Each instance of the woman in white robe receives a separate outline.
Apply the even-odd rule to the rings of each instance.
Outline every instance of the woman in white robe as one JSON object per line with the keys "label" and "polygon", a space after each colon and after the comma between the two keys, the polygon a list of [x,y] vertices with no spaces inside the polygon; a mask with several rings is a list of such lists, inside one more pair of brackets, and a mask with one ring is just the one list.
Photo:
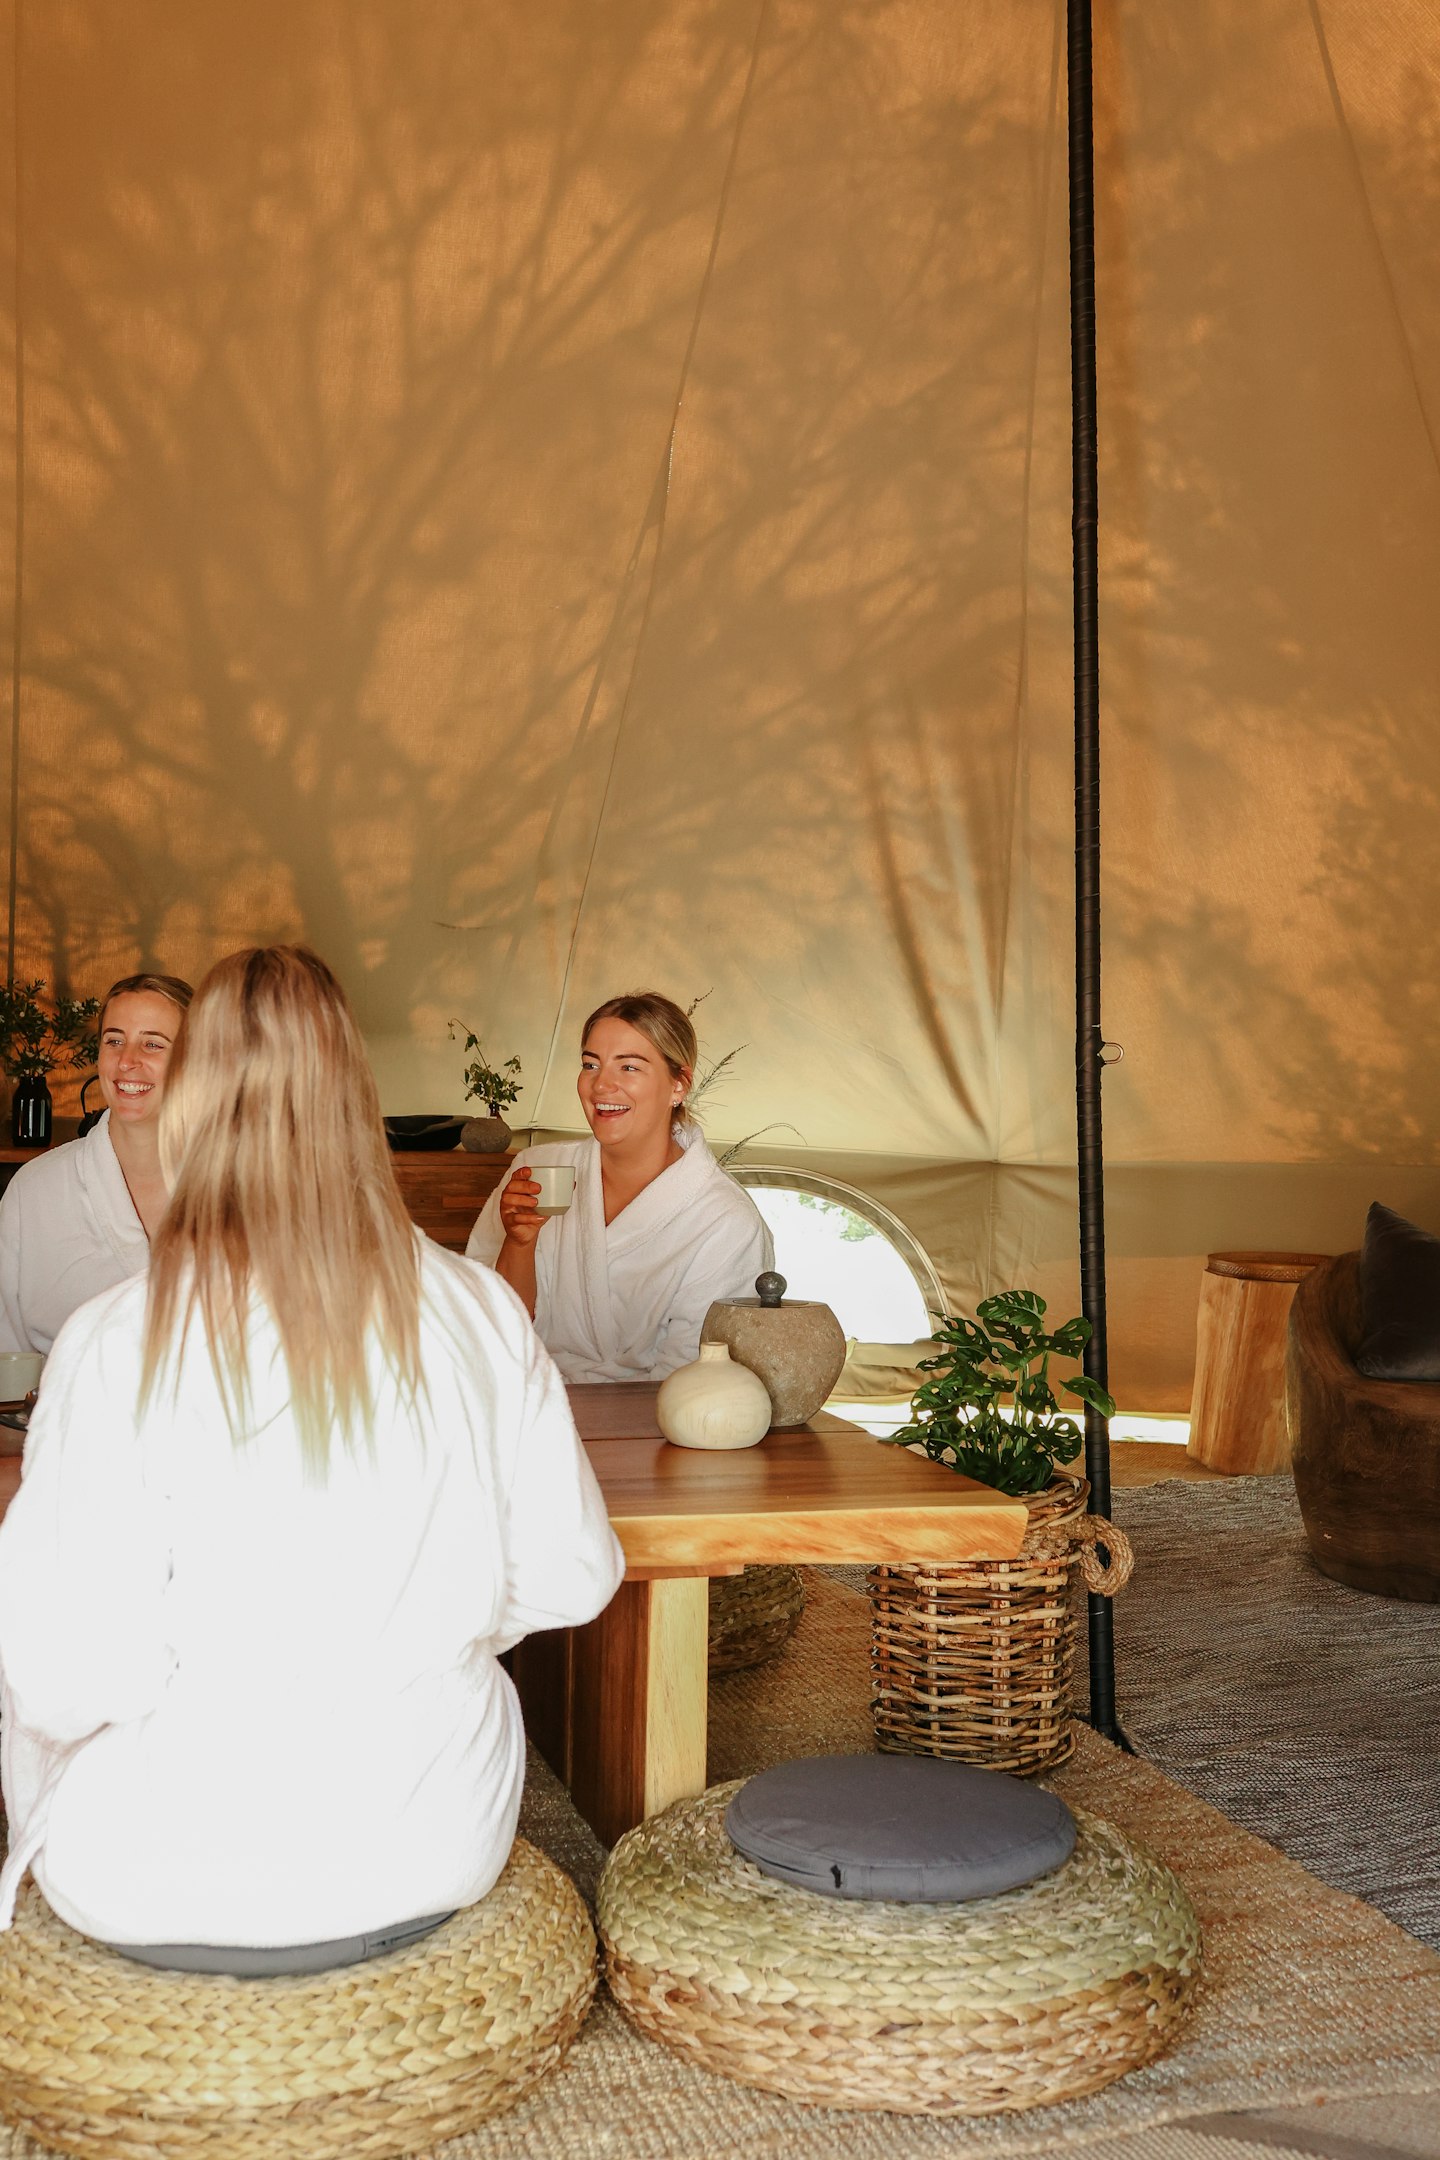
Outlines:
{"label": "woman in white robe", "polygon": [[159,1162],[159,1119],[167,1067],[192,994],[190,985],[178,977],[144,974],[121,979],[107,994],[100,1011],[98,1077],[106,1112],[85,1137],[55,1148],[19,1168],[0,1201],[0,1350],[48,1353],[65,1319],[88,1299],[145,1269],[151,1235],[164,1212],[166,1193]]}
{"label": "woman in white robe", "polygon": [[[756,1276],[774,1265],[768,1229],[749,1195],[720,1169],[685,1106],[697,1058],[694,1032],[680,1008],[653,992],[610,1000],[585,1023],[577,1090],[593,1139],[541,1144],[524,1151],[505,1186],[490,1197],[469,1239],[466,1253],[495,1267],[521,1296],[560,1371],[571,1382],[656,1380],[696,1359],[705,1314],[715,1299],[752,1296]],[[569,1165],[577,1173],[574,1201],[565,1213],[547,1218],[536,1210],[539,1188],[529,1171],[546,1164]]]}
{"label": "woman in white robe", "polygon": [[173,1069],[162,1134],[175,1189],[146,1277],[105,1293],[72,1317],[57,1339],[26,1446],[24,1482],[0,1529],[0,1653],[11,1852],[0,1883],[0,1927],[8,1925],[24,1868],[68,1923],[148,1964],[246,1973],[318,1970],[395,1948],[492,1886],[513,1843],[525,1762],[520,1706],[497,1655],[529,1631],[588,1621],[615,1593],[624,1562],[554,1369],[512,1293],[494,1275],[424,1241],[404,1213],[361,1040],[337,983],[312,953],[278,947],[222,961],[199,989]]}

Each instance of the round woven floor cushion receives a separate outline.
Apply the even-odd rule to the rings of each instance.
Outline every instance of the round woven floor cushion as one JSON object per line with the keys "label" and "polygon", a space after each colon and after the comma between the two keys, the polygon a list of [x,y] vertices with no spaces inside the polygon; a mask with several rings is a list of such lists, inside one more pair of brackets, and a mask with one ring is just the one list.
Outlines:
{"label": "round woven floor cushion", "polygon": [[197,2160],[367,2160],[422,2152],[518,2102],[560,2059],[585,2018],[595,1987],[595,1940],[585,1907],[569,1878],[525,1841],[518,1841],[494,1890],[408,1950],[325,1974],[264,1980],[157,1972],[93,1944],[64,1925],[27,1880],[11,1932],[0,1936],[0,2114],[45,2146],[102,2160],[195,2156]]}
{"label": "round woven floor cushion", "polygon": [[714,1578],[709,1587],[708,1663],[711,1673],[748,1668],[773,1655],[793,1633],[805,1606],[805,1591],[800,1571],[790,1565],[746,1567],[740,1575]]}
{"label": "round woven floor cushion", "polygon": [[804,2101],[915,2114],[982,2115],[1053,2103],[1091,2093],[1166,2051],[1201,1972],[1200,1930],[1190,1900],[1174,1875],[1111,1825],[1075,1808],[1079,1836],[1072,1858],[1050,1876],[992,1897],[943,1906],[837,1900],[779,1882],[739,1856],[724,1833],[724,1812],[739,1781],[675,1805],[631,1831],[615,1848],[599,1889],[599,1925],[609,1984],[624,2013],[643,2034],[730,2078]]}

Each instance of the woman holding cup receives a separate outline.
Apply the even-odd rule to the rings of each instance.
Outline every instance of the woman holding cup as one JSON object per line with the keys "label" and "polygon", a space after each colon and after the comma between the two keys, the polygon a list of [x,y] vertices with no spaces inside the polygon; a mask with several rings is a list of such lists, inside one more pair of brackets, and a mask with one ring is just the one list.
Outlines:
{"label": "woman holding cup", "polygon": [[716,1163],[687,1106],[698,1051],[689,1018],[669,999],[649,991],[609,1000],[590,1015],[582,1031],[577,1093],[593,1138],[525,1149],[507,1183],[486,1203],[467,1246],[468,1255],[492,1265],[521,1297],[562,1374],[573,1383],[658,1379],[696,1359],[704,1317],[714,1299],[750,1295],[756,1275],[774,1265],[770,1235],[752,1200]]}
{"label": "woman holding cup", "polygon": [[67,1317],[88,1299],[142,1271],[168,1198],[159,1157],[159,1117],[169,1062],[192,996],[191,984],[175,976],[145,973],[122,978],[107,991],[99,1016],[98,1080],[106,1112],[85,1137],[52,1149],[19,1169],[0,1202],[0,1352],[46,1353]]}

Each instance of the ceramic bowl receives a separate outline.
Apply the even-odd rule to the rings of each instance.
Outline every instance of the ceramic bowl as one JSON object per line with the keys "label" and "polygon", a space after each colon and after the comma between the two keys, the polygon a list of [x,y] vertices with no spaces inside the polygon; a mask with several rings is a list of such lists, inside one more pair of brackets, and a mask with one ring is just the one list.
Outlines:
{"label": "ceramic bowl", "polygon": [[461,1130],[468,1120],[462,1116],[432,1114],[428,1115],[388,1116],[383,1119],[388,1140],[392,1151],[451,1150],[458,1144]]}

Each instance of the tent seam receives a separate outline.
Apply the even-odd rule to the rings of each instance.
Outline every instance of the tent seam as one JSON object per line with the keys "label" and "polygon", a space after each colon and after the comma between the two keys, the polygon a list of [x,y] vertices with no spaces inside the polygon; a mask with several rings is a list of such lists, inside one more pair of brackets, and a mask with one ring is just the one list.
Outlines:
{"label": "tent seam", "polygon": [[23,0],[15,0],[13,56],[14,137],[14,549],[11,681],[9,827],[9,866],[7,904],[6,982],[14,983],[18,906],[19,796],[21,718],[25,463],[24,458],[25,397],[23,287],[23,171],[21,111],[21,75]]}
{"label": "tent seam", "polygon": [[542,1109],[568,999],[578,943],[612,791],[622,737],[645,643],[663,556],[670,491],[681,410],[713,278],[740,147],[749,111],[772,0],[760,0],[751,52],[717,200],[715,219],[680,369],[662,458],[640,536],[655,528],[654,550],[643,609],[617,714],[611,748],[562,973],[552,1031],[535,1100],[537,1115]]}
{"label": "tent seam", "polygon": [[1057,123],[1063,0],[1055,0],[1052,61],[1041,191],[1041,211],[1033,310],[1022,491],[1019,650],[1012,727],[1010,801],[995,977],[995,1020],[992,1054],[990,1153],[995,1163],[1000,1161],[1005,992],[1013,895],[1017,808],[1020,791],[1021,740],[1028,697],[1029,588],[1036,416]]}
{"label": "tent seam", "polygon": [[1354,181],[1381,270],[1396,332],[1432,461],[1440,476],[1440,448],[1426,407],[1418,369],[1381,232],[1377,222],[1359,151],[1340,89],[1317,0],[1308,1],[1317,47],[1335,115],[1347,148]]}

